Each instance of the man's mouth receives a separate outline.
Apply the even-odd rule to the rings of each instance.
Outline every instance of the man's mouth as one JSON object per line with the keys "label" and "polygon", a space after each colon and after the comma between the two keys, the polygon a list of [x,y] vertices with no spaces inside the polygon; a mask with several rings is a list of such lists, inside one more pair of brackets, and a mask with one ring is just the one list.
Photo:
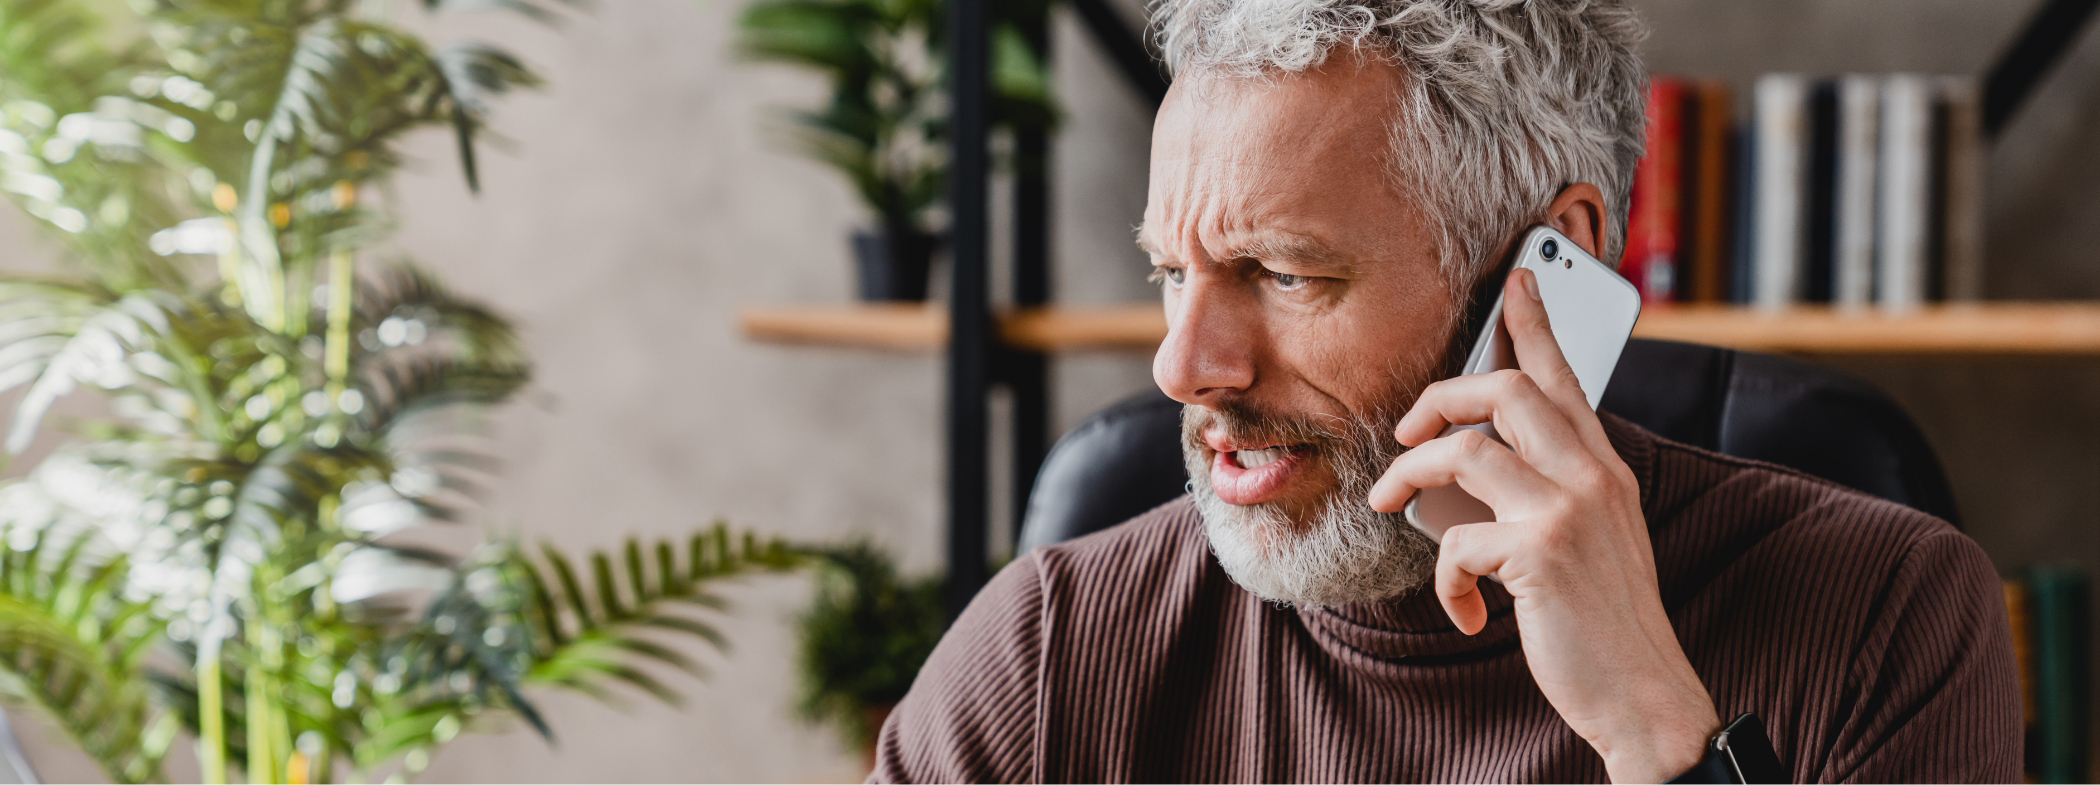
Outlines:
{"label": "man's mouth", "polygon": [[1310,449],[1304,445],[1273,445],[1259,448],[1215,449],[1210,469],[1210,485],[1220,500],[1232,505],[1247,505],[1263,503],[1281,496],[1304,463]]}

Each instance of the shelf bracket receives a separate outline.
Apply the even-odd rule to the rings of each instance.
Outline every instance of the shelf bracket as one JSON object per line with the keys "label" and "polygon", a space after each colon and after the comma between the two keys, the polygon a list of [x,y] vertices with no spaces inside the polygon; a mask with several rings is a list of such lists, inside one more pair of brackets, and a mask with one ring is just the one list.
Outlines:
{"label": "shelf bracket", "polygon": [[1985,81],[1983,100],[1983,128],[1986,138],[1994,141],[2052,68],[2077,40],[2100,0],[2047,0],[1990,70]]}

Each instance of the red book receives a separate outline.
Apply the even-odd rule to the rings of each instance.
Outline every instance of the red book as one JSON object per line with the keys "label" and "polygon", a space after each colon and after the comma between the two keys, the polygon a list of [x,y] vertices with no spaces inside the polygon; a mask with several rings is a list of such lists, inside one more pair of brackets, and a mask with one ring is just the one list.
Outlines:
{"label": "red book", "polygon": [[1686,85],[1677,79],[1659,77],[1652,79],[1647,111],[1647,136],[1645,153],[1636,169],[1631,195],[1625,252],[1618,269],[1639,290],[1645,303],[1668,303],[1676,300],[1682,205],[1683,137]]}
{"label": "red book", "polygon": [[1717,303],[1727,300],[1729,219],[1731,206],[1731,102],[1727,84],[1716,80],[1703,80],[1686,85],[1687,100],[1683,125],[1681,215],[1677,272],[1679,301]]}

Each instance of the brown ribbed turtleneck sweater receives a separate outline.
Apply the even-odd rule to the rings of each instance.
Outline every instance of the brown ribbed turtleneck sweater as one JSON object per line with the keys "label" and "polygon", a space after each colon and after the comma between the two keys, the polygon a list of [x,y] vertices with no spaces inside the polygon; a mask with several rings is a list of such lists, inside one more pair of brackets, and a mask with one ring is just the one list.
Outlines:
{"label": "brown ribbed turtleneck sweater", "polygon": [[[1483,580],[1492,616],[1477,637],[1458,633],[1427,591],[1386,604],[1307,612],[1266,604],[1232,583],[1209,553],[1197,511],[1185,497],[1108,531],[1031,552],[1002,570],[943,639],[910,692],[882,730],[874,781],[1438,781],[1579,782],[1605,779],[1601,758],[1563,723],[1528,673],[1507,594]],[[1639,480],[1665,603],[1684,649],[1725,718],[1758,712],[1798,782],[2017,781],[2020,775],[2020,707],[2006,614],[1994,569],[1973,541],[1934,517],[1785,469],[1734,459],[1664,440],[1607,415],[1607,432]]]}

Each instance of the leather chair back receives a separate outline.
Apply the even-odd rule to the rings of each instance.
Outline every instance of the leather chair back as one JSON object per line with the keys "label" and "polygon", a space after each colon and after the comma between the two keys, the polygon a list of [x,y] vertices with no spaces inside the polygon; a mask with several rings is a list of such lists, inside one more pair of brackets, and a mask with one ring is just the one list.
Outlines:
{"label": "leather chair back", "polygon": [[[1734,456],[1782,465],[1925,511],[1960,525],[1942,467],[1918,428],[1894,402],[1868,384],[1828,368],[1774,356],[1689,344],[1635,339],[1625,350],[1599,407],[1672,440]],[[1030,497],[1019,540],[1019,550],[1063,541],[1120,523],[1184,493],[1187,480],[1180,449],[1180,405],[1155,389],[1129,398],[1091,416],[1059,440],[1046,457]]]}

